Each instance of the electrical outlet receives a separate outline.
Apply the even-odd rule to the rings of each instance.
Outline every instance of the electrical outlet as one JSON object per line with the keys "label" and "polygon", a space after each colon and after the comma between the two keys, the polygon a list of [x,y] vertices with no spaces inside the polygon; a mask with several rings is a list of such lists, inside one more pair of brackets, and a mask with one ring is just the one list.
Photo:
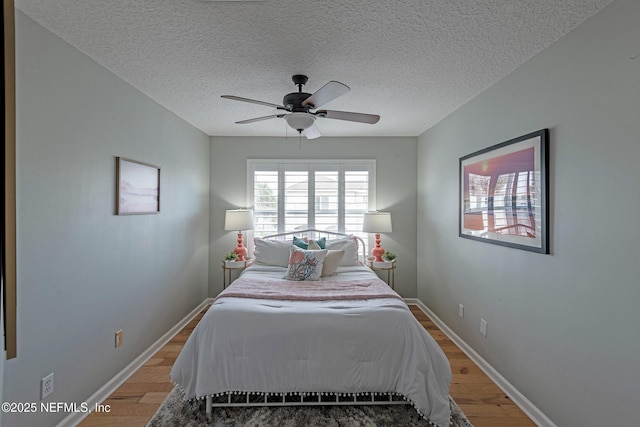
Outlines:
{"label": "electrical outlet", "polygon": [[54,388],[54,374],[52,373],[44,377],[41,381],[41,400],[48,396],[53,392]]}
{"label": "electrical outlet", "polygon": [[481,318],[480,327],[480,333],[484,336],[486,337],[487,335],[487,322],[486,320]]}
{"label": "electrical outlet", "polygon": [[122,345],[123,341],[123,330],[121,329],[115,333],[115,348],[117,348]]}
{"label": "electrical outlet", "polygon": [[459,304],[459,308],[458,313],[459,317],[464,317],[464,308],[463,304]]}

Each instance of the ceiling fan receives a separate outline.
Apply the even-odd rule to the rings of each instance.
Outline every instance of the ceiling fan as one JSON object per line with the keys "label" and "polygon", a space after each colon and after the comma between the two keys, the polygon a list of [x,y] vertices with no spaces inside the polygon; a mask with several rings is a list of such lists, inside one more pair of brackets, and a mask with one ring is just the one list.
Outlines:
{"label": "ceiling fan", "polygon": [[222,98],[257,104],[275,108],[274,112],[270,115],[236,122],[238,124],[246,124],[276,118],[284,118],[289,126],[300,134],[304,131],[307,139],[314,139],[320,137],[321,135],[315,123],[317,117],[372,124],[378,123],[380,115],[330,110],[316,110],[321,106],[349,92],[350,88],[342,83],[335,81],[330,81],[314,93],[310,94],[302,91],[302,87],[307,83],[309,77],[302,75],[293,75],[292,80],[298,87],[298,92],[293,92],[284,96],[282,105],[230,95],[222,95]]}

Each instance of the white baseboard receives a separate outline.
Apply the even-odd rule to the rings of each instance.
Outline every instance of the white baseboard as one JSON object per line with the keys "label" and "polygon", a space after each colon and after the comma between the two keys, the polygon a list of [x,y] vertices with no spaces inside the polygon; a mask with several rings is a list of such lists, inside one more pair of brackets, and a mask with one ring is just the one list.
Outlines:
{"label": "white baseboard", "polygon": [[539,427],[558,427],[544,413],[531,402],[508,381],[494,368],[475,351],[440,319],[421,301],[415,298],[405,298],[406,303],[410,305],[415,305],[427,315],[438,327],[444,333],[486,374],[516,405]]}
{"label": "white baseboard", "polygon": [[[197,315],[208,305],[212,303],[213,298],[206,299],[166,333],[155,342],[140,355],[93,394],[85,400],[89,408],[95,407],[95,405],[100,404],[105,400],[132,375],[141,367],[158,351],[176,335]],[[74,412],[62,420],[56,427],[70,427],[77,426],[90,413]]]}

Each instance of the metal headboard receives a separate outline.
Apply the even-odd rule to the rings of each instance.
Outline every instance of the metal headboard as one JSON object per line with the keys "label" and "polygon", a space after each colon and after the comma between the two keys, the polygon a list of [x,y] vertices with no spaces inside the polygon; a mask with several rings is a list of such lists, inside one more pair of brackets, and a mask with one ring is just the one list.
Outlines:
{"label": "metal headboard", "polygon": [[349,237],[355,238],[358,246],[358,258],[363,264],[366,259],[366,247],[363,239],[356,235],[315,229],[306,229],[289,232],[279,233],[260,237],[264,239],[279,240],[287,240],[287,237],[294,236],[316,240],[323,237],[336,237],[340,238]]}

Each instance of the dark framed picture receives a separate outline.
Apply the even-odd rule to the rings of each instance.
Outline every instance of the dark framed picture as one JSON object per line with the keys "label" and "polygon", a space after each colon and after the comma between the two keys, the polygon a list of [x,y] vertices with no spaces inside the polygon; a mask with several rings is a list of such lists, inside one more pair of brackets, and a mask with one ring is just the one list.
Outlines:
{"label": "dark framed picture", "polygon": [[121,215],[144,214],[152,214],[159,213],[160,209],[160,167],[146,163],[120,157],[116,157],[116,171],[117,179],[116,190],[116,214]]}
{"label": "dark framed picture", "polygon": [[549,254],[548,241],[548,155],[549,133],[548,129],[543,129],[470,154],[459,159],[459,237],[546,254]]}

